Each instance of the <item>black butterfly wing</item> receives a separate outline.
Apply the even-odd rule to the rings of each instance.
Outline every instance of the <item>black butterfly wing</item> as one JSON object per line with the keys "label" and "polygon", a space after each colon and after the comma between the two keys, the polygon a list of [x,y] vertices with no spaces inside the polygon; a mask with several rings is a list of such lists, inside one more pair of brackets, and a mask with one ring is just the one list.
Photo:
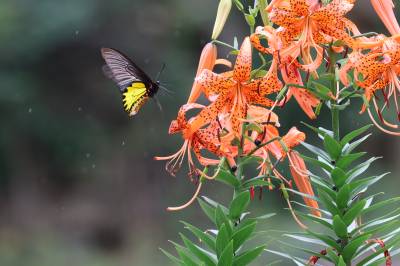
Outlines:
{"label": "black butterfly wing", "polygon": [[103,67],[103,71],[106,76],[114,80],[120,88],[122,92],[134,82],[143,82],[146,86],[148,88],[152,87],[153,82],[147,75],[144,71],[143,71],[134,63],[126,56],[122,53],[114,49],[108,48],[102,48],[101,51],[102,56],[107,64]]}

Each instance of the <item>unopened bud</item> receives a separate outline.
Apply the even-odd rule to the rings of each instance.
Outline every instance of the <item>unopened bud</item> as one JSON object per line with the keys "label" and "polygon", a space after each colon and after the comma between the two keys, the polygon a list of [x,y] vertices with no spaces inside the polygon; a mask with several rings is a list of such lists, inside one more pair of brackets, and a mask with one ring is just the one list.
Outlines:
{"label": "unopened bud", "polygon": [[[196,77],[201,74],[201,72],[205,69],[212,70],[215,64],[217,57],[217,48],[215,44],[209,43],[207,44],[206,44],[202,51],[199,61]],[[187,103],[191,103],[195,102],[200,95],[202,90],[201,85],[194,81],[190,95]]]}
{"label": "unopened bud", "polygon": [[220,0],[219,6],[218,7],[217,14],[215,22],[211,39],[215,40],[216,39],[217,39],[221,32],[225,24],[231,9],[232,5],[232,0]]}

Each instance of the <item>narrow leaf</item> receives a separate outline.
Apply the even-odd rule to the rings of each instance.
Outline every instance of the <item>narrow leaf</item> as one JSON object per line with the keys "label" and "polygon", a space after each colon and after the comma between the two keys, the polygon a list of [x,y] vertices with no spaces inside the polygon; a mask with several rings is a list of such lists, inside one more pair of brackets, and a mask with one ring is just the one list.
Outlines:
{"label": "narrow leaf", "polygon": [[249,191],[245,191],[240,193],[232,200],[232,201],[229,208],[229,215],[231,218],[231,219],[235,220],[239,219],[243,211],[244,212],[245,211],[250,201],[250,195]]}

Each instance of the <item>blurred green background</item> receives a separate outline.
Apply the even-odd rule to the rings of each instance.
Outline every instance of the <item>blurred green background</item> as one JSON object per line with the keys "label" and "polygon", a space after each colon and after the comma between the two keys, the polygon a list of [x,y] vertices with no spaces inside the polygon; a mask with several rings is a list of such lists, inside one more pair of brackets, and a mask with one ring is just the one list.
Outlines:
{"label": "blurred green background", "polygon": [[[198,58],[203,45],[209,40],[218,0],[172,0],[166,1],[144,0],[71,0],[67,1],[41,0],[1,0],[0,5],[0,115],[1,119],[0,150],[0,265],[11,266],[170,265],[158,248],[173,249],[167,240],[178,240],[178,232],[183,230],[179,220],[185,219],[205,229],[209,225],[196,204],[178,214],[164,211],[167,206],[183,203],[192,195],[194,188],[185,176],[186,168],[175,178],[164,172],[164,163],[154,161],[152,156],[172,154],[182,144],[179,136],[168,137],[167,130],[179,107],[187,98],[197,66]],[[174,93],[172,96],[161,92],[159,98],[163,106],[163,113],[150,101],[136,117],[130,118],[123,112],[120,94],[112,82],[104,77],[101,70],[103,62],[99,51],[100,47],[113,47],[125,52],[154,78],[163,62],[168,66],[161,78]],[[374,129],[368,145],[361,148],[374,156],[384,156],[371,173],[392,172],[375,190],[398,196],[399,155],[400,139],[385,135]],[[261,200],[252,202],[254,211],[261,213],[278,212],[277,216],[262,224],[261,229],[297,229],[295,224],[289,217],[278,191],[271,191]],[[385,31],[369,5],[369,1],[360,1],[351,14],[363,31]],[[293,125],[307,131],[298,121],[308,119],[300,113],[297,104],[291,101],[284,110],[279,110],[283,133]],[[235,9],[220,39],[232,43],[235,33],[241,40],[247,30],[243,18]],[[355,102],[353,109],[342,115],[343,130],[347,131],[368,123],[368,117],[357,115],[361,104]],[[222,201],[231,195],[223,186],[215,183],[208,183],[202,193]],[[258,264],[262,266],[276,258],[271,254],[264,254]],[[316,125],[330,125],[325,110]],[[227,50],[221,49],[220,57],[226,57]]]}

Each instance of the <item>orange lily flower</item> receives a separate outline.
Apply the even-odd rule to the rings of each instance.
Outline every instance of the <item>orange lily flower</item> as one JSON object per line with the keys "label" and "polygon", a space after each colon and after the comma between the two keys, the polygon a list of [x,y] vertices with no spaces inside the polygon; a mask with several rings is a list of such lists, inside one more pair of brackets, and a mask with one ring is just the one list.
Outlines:
{"label": "orange lily flower", "polygon": [[[351,47],[354,45],[354,39],[346,32],[351,29],[352,23],[344,17],[353,7],[354,0],[334,0],[324,6],[317,0],[276,0],[271,2],[267,9],[270,14],[270,20],[281,27],[276,31],[283,44],[283,48],[280,54],[284,57],[289,56],[293,58],[302,57],[303,62],[302,69],[306,71],[313,72],[319,67],[323,60],[323,48],[319,45],[330,43],[336,40],[341,40]],[[314,48],[316,52],[316,58],[312,57],[311,52]]]}
{"label": "orange lily flower", "polygon": [[[400,33],[400,27],[395,17],[393,10],[393,2],[390,0],[371,0],[372,5],[383,22],[389,31],[394,36],[389,38],[381,35],[371,38],[369,43],[374,45],[368,45],[369,52],[365,54],[359,50],[355,50],[349,57],[349,61],[341,70],[340,76],[343,83],[348,86],[347,73],[349,70],[354,69],[354,79],[356,84],[365,90],[365,96],[368,102],[372,101],[373,107],[383,125],[377,121],[369,108],[368,112],[371,119],[378,128],[387,133],[395,135],[400,135],[398,131],[400,127],[399,123],[392,123],[385,118],[384,111],[389,109],[390,102],[393,102],[397,113],[397,120],[400,121],[400,114],[398,100],[398,95],[400,91],[400,42],[396,40],[396,34]],[[384,100],[380,102],[376,95],[376,91],[381,91]],[[366,111],[366,106],[363,105],[361,112]]]}
{"label": "orange lily flower", "polygon": [[246,118],[249,105],[260,105],[268,107],[274,105],[273,101],[264,97],[264,96],[281,90],[282,86],[276,75],[268,75],[260,79],[250,80],[252,63],[251,52],[251,44],[248,36],[244,41],[237,57],[234,69],[231,76],[221,74],[217,74],[208,70],[203,70],[202,74],[197,78],[197,82],[212,95],[214,95],[215,100],[208,106],[203,109],[189,124],[188,130],[184,133],[190,135],[212,121],[215,121],[218,116],[222,114],[227,114],[227,129],[236,136],[240,135],[240,130],[242,122]]}
{"label": "orange lily flower", "polygon": [[[290,185],[290,182],[285,179],[283,175],[274,168],[269,157],[270,152],[278,161],[282,161],[286,157],[288,157],[291,174],[299,191],[314,197],[314,194],[308,173],[308,171],[303,159],[292,149],[305,140],[305,134],[294,127],[289,130],[289,132],[281,138],[281,142],[277,140],[259,149],[255,155],[263,159],[263,160],[259,167],[260,171],[260,175],[265,175],[271,171],[278,177],[280,178]],[[276,127],[272,125],[267,125],[265,128],[265,132],[262,134],[263,138],[260,143],[264,143],[279,136],[279,133]],[[313,214],[317,216],[321,216],[321,214],[318,210],[318,204],[316,201],[306,197],[303,197],[305,204],[310,207]]]}
{"label": "orange lily flower", "polygon": [[[272,72],[276,72],[279,68],[285,84],[296,84],[300,86],[304,86],[299,69],[299,64],[296,59],[294,59],[290,56],[282,57],[280,50],[283,45],[277,35],[276,30],[269,26],[264,27],[257,27],[255,32],[250,38],[253,46],[261,52],[271,54],[273,55],[273,59],[271,67],[269,71]],[[315,119],[316,116],[313,110],[320,102],[319,99],[305,89],[297,87],[291,86],[288,89],[287,97],[283,100],[288,101],[293,95],[300,106],[310,119]],[[260,38],[267,38],[269,47],[264,47],[261,43]]]}
{"label": "orange lily flower", "polygon": [[[201,150],[205,149],[218,156],[223,156],[219,149],[218,142],[219,126],[216,120],[215,122],[210,124],[207,128],[200,129],[190,136],[183,135],[184,139],[184,143],[181,148],[173,155],[161,157],[155,157],[156,160],[167,160],[166,169],[171,175],[175,175],[182,165],[185,155],[187,155],[188,159],[189,174],[191,176],[199,174],[200,170],[197,169],[193,161],[192,152],[193,151],[197,158],[200,164],[205,166],[218,164],[219,160],[210,159],[203,156],[202,157]],[[185,116],[186,112],[195,108],[205,108],[201,105],[195,103],[183,105],[178,112],[177,119],[172,121],[169,130],[169,134],[173,134],[182,132],[189,126]]]}

